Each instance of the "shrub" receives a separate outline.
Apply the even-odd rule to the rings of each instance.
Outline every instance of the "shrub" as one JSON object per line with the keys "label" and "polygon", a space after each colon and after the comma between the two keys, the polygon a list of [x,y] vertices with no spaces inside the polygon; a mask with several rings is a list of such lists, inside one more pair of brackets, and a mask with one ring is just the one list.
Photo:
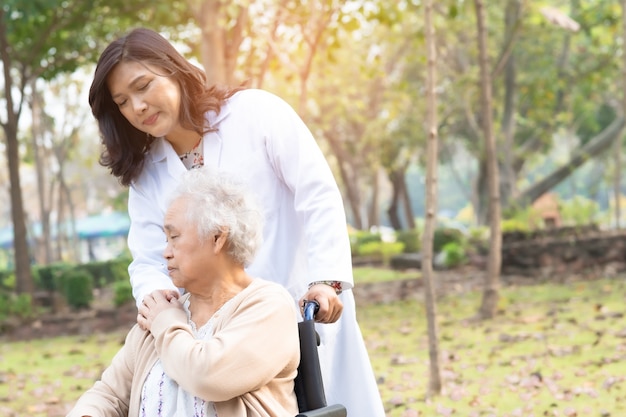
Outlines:
{"label": "shrub", "polygon": [[462,231],[455,228],[450,228],[440,227],[435,229],[433,239],[433,251],[437,253],[442,251],[443,247],[449,243],[456,243],[463,247],[465,241],[465,237]]}
{"label": "shrub", "polygon": [[403,253],[415,253],[419,252],[421,247],[420,236],[418,230],[414,229],[410,230],[402,230],[396,232],[396,240],[404,244]]}
{"label": "shrub", "polygon": [[15,272],[12,270],[0,270],[0,290],[13,290],[15,287]]}
{"label": "shrub", "polygon": [[75,265],[63,262],[59,262],[48,265],[40,266],[33,268],[33,276],[38,288],[48,291],[62,291],[63,285],[62,280],[63,275],[75,268]]}
{"label": "shrub", "polygon": [[88,308],[93,298],[93,277],[87,270],[78,268],[67,272],[62,277],[62,283],[63,293],[69,306],[75,309]]}
{"label": "shrub", "polygon": [[6,320],[8,317],[15,316],[26,319],[34,317],[31,294],[19,294],[4,292],[0,292],[0,321]]}
{"label": "shrub", "polygon": [[115,307],[119,307],[133,300],[132,287],[129,280],[121,280],[113,283],[114,298],[113,300]]}
{"label": "shrub", "polygon": [[459,243],[455,242],[448,242],[442,249],[443,259],[444,265],[448,268],[452,268],[460,265],[465,262],[466,258],[466,254],[464,249]]}
{"label": "shrub", "polygon": [[89,271],[94,278],[94,286],[97,288],[105,287],[114,282],[129,279],[127,269],[131,260],[127,257],[120,257],[112,260],[92,262],[81,265],[80,267]]}
{"label": "shrub", "polygon": [[[350,239],[351,251],[352,255],[364,255],[363,250],[361,247],[370,243],[382,242],[382,238],[380,233],[375,233],[368,231],[355,231],[350,234]],[[366,247],[365,251],[369,251]]]}
{"label": "shrub", "polygon": [[404,244],[401,242],[377,242],[368,242],[359,246],[358,255],[365,256],[369,256],[379,258],[386,265],[388,265],[389,261],[393,255],[403,253],[404,248]]}
{"label": "shrub", "polygon": [[596,222],[600,214],[600,207],[598,203],[590,199],[583,196],[576,196],[568,200],[561,202],[559,206],[563,223],[572,226],[578,226],[590,224]]}

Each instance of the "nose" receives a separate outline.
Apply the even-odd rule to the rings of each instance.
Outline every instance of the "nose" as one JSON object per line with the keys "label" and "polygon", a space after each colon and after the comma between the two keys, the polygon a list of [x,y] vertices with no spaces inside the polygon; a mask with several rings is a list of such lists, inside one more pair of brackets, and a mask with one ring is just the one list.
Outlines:
{"label": "nose", "polygon": [[145,101],[140,97],[134,97],[131,99],[134,112],[138,114],[141,114],[145,112],[147,108],[147,105]]}
{"label": "nose", "polygon": [[173,257],[172,252],[170,246],[170,244],[168,243],[165,248],[163,252],[163,257],[167,260],[171,259]]}

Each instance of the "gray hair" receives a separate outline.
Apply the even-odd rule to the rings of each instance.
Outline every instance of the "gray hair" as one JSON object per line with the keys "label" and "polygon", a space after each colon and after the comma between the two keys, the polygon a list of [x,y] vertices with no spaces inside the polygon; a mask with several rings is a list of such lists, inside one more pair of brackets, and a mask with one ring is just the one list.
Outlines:
{"label": "gray hair", "polygon": [[228,232],[225,248],[231,258],[245,267],[251,263],[262,241],[263,218],[256,202],[244,185],[231,175],[210,170],[204,167],[187,171],[182,175],[180,183],[169,197],[169,204],[180,198],[185,198],[187,202],[187,219],[197,226],[198,234],[203,243],[217,232],[224,231]]}

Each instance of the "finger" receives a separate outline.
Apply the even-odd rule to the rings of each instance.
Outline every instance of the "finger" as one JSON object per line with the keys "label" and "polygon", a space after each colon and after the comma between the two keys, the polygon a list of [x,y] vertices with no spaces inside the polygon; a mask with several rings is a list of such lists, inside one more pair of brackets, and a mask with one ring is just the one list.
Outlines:
{"label": "finger", "polygon": [[144,316],[140,314],[138,314],[137,317],[137,322],[139,326],[142,330],[147,330],[146,324],[146,320]]}
{"label": "finger", "polygon": [[164,293],[160,290],[156,290],[151,293],[151,296],[155,303],[157,303],[160,301],[166,300],[166,297]]}
{"label": "finger", "polygon": [[174,299],[178,299],[180,295],[181,294],[177,291],[171,290],[165,290],[164,292],[165,298],[169,301],[173,300]]}
{"label": "finger", "polygon": [[315,296],[315,301],[317,301],[319,305],[319,309],[316,315],[316,321],[320,322],[324,322],[328,321],[331,312],[330,309],[330,304],[327,298],[321,295]]}

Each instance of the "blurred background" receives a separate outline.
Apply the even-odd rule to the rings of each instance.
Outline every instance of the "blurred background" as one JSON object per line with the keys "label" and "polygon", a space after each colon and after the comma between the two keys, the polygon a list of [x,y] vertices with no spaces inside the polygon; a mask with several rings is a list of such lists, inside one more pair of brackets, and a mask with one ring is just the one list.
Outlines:
{"label": "blurred background", "polygon": [[[0,124],[0,196],[0,269],[19,272],[8,285],[29,293],[38,282],[18,266],[104,261],[124,255],[128,219],[126,213],[127,192],[98,162],[102,144],[86,98],[96,60],[106,44],[135,26],[157,29],[208,74],[210,82],[266,89],[285,98],[308,124],[329,162],[340,185],[352,234],[375,231],[393,241],[398,232],[419,232],[424,214],[426,86],[426,57],[423,7],[420,1],[250,0],[4,0],[0,8]],[[607,0],[500,0],[486,4],[489,65],[493,94],[493,123],[498,152],[503,231],[592,224],[602,229],[616,229],[623,221],[624,187],[621,156],[623,146],[625,66],[621,3]],[[478,236],[488,223],[488,174],[481,122],[477,28],[473,3],[460,0],[440,0],[434,6],[437,64],[436,84],[439,140],[438,195],[438,225]]]}

